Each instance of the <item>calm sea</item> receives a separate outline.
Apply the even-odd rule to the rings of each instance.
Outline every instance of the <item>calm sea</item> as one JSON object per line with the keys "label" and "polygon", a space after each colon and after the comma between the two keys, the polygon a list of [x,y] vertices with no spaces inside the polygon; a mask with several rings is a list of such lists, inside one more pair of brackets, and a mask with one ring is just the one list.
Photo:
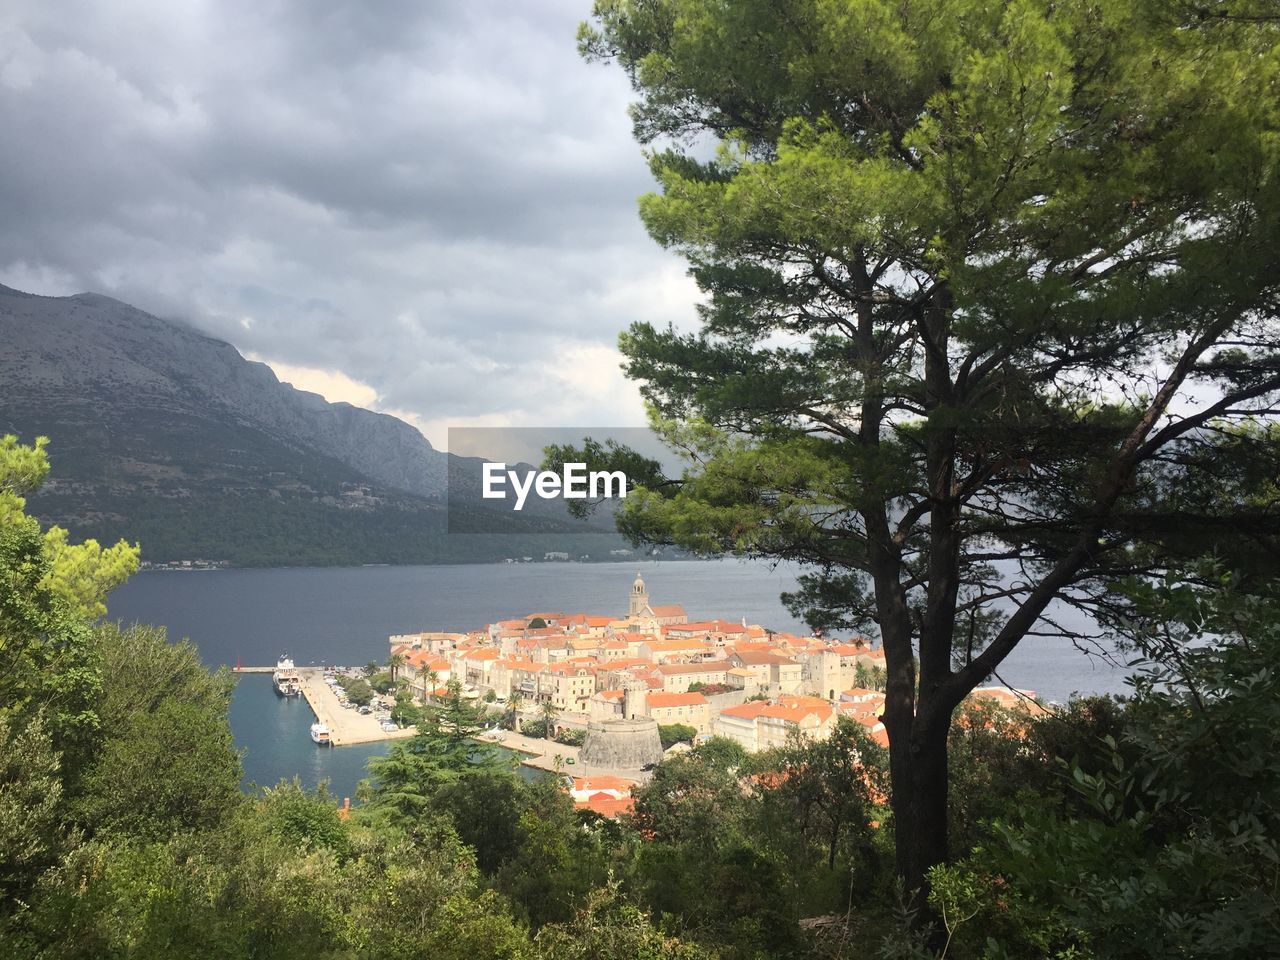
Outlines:
{"label": "calm sea", "polygon": [[[387,658],[390,634],[430,630],[456,631],[477,628],[491,621],[541,611],[624,613],[635,570],[643,572],[652,604],[682,603],[692,619],[722,618],[798,632],[805,628],[784,609],[778,596],[796,584],[793,571],[760,563],[659,561],[629,564],[512,564],[400,567],[262,569],[201,572],[148,572],[139,574],[110,596],[110,618],[166,626],[171,636],[191,638],[209,665],[271,665],[286,652],[301,666],[321,663],[354,665]],[[267,786],[298,775],[309,786],[327,778],[336,795],[351,795],[369,757],[386,752],[385,744],[319,750],[309,739],[308,728],[313,719],[305,701],[275,697],[267,676],[246,676],[240,679],[230,715],[233,731],[244,754],[245,780]],[[1074,692],[1123,692],[1123,670],[1058,641],[1029,637],[1001,669],[1001,679],[1052,700],[1064,700]]]}

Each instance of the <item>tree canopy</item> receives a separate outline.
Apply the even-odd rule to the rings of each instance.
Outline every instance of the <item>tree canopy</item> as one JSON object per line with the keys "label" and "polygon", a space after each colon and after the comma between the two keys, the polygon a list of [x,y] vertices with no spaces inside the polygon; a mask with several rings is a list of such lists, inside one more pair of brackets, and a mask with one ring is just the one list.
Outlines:
{"label": "tree canopy", "polygon": [[684,256],[705,298],[695,331],[636,323],[620,338],[628,375],[639,381],[658,432],[688,459],[682,476],[662,477],[654,464],[619,516],[633,539],[799,561],[810,569],[790,603],[815,625],[878,633],[887,655],[886,703],[900,869],[913,886],[946,854],[946,737],[955,708],[1028,635],[1081,639],[1130,609],[1117,585],[1132,576],[1161,576],[1215,550],[1257,578],[1275,570],[1277,431],[1268,424],[1280,383],[1276,314],[1280,258],[1278,22],[1228,6],[1084,0],[1050,4],[981,2],[600,0],[579,38],[585,56],[619,64],[639,95],[631,115],[661,192],[641,198],[640,215],[653,238]]}

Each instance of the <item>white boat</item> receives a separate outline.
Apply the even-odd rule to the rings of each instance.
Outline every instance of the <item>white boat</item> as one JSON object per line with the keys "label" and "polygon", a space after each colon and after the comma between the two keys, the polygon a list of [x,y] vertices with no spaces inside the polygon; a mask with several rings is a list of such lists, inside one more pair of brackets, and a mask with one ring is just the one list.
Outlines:
{"label": "white boat", "polygon": [[301,678],[296,669],[293,661],[286,655],[279,659],[275,670],[272,675],[273,685],[278,694],[285,697],[291,697],[301,695]]}
{"label": "white boat", "polygon": [[312,740],[317,744],[323,746],[331,746],[332,744],[330,733],[326,725],[317,722],[310,725],[310,735]]}

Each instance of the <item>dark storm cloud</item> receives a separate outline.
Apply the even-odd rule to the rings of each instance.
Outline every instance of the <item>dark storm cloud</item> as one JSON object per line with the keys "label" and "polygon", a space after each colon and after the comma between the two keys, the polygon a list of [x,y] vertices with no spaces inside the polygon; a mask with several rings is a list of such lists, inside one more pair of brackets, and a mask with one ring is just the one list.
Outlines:
{"label": "dark storm cloud", "polygon": [[652,187],[625,113],[628,91],[619,71],[578,61],[572,36],[588,2],[425,3],[417,2],[256,2],[64,4],[17,0],[0,12],[0,114],[7,141],[0,176],[0,281],[50,294],[95,289],[195,324],[277,364],[339,371],[376,389],[380,404],[434,424],[454,418],[537,424],[635,417],[635,390],[617,377],[616,331],[635,319],[686,320],[692,293],[679,264],[646,239],[635,215],[635,197]]}

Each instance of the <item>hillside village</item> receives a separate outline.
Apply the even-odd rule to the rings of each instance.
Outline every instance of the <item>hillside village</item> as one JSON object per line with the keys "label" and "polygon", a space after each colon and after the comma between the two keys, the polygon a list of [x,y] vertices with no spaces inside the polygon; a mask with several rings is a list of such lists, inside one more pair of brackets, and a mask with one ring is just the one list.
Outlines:
{"label": "hillside village", "polygon": [[[409,681],[417,697],[426,700],[457,679],[470,694],[532,710],[549,705],[557,729],[584,727],[592,721],[649,717],[661,725],[682,724],[696,729],[699,740],[714,736],[730,738],[751,753],[783,745],[793,732],[819,740],[829,735],[841,715],[862,724],[872,738],[885,747],[889,741],[882,721],[884,652],[864,639],[837,640],[775,632],[757,624],[718,619],[691,621],[681,604],[655,605],[638,573],[631,587],[625,615],[537,612],[465,633],[426,632],[389,637],[396,678]],[[975,691],[1007,706],[1030,702],[1033,693],[991,686]]]}

